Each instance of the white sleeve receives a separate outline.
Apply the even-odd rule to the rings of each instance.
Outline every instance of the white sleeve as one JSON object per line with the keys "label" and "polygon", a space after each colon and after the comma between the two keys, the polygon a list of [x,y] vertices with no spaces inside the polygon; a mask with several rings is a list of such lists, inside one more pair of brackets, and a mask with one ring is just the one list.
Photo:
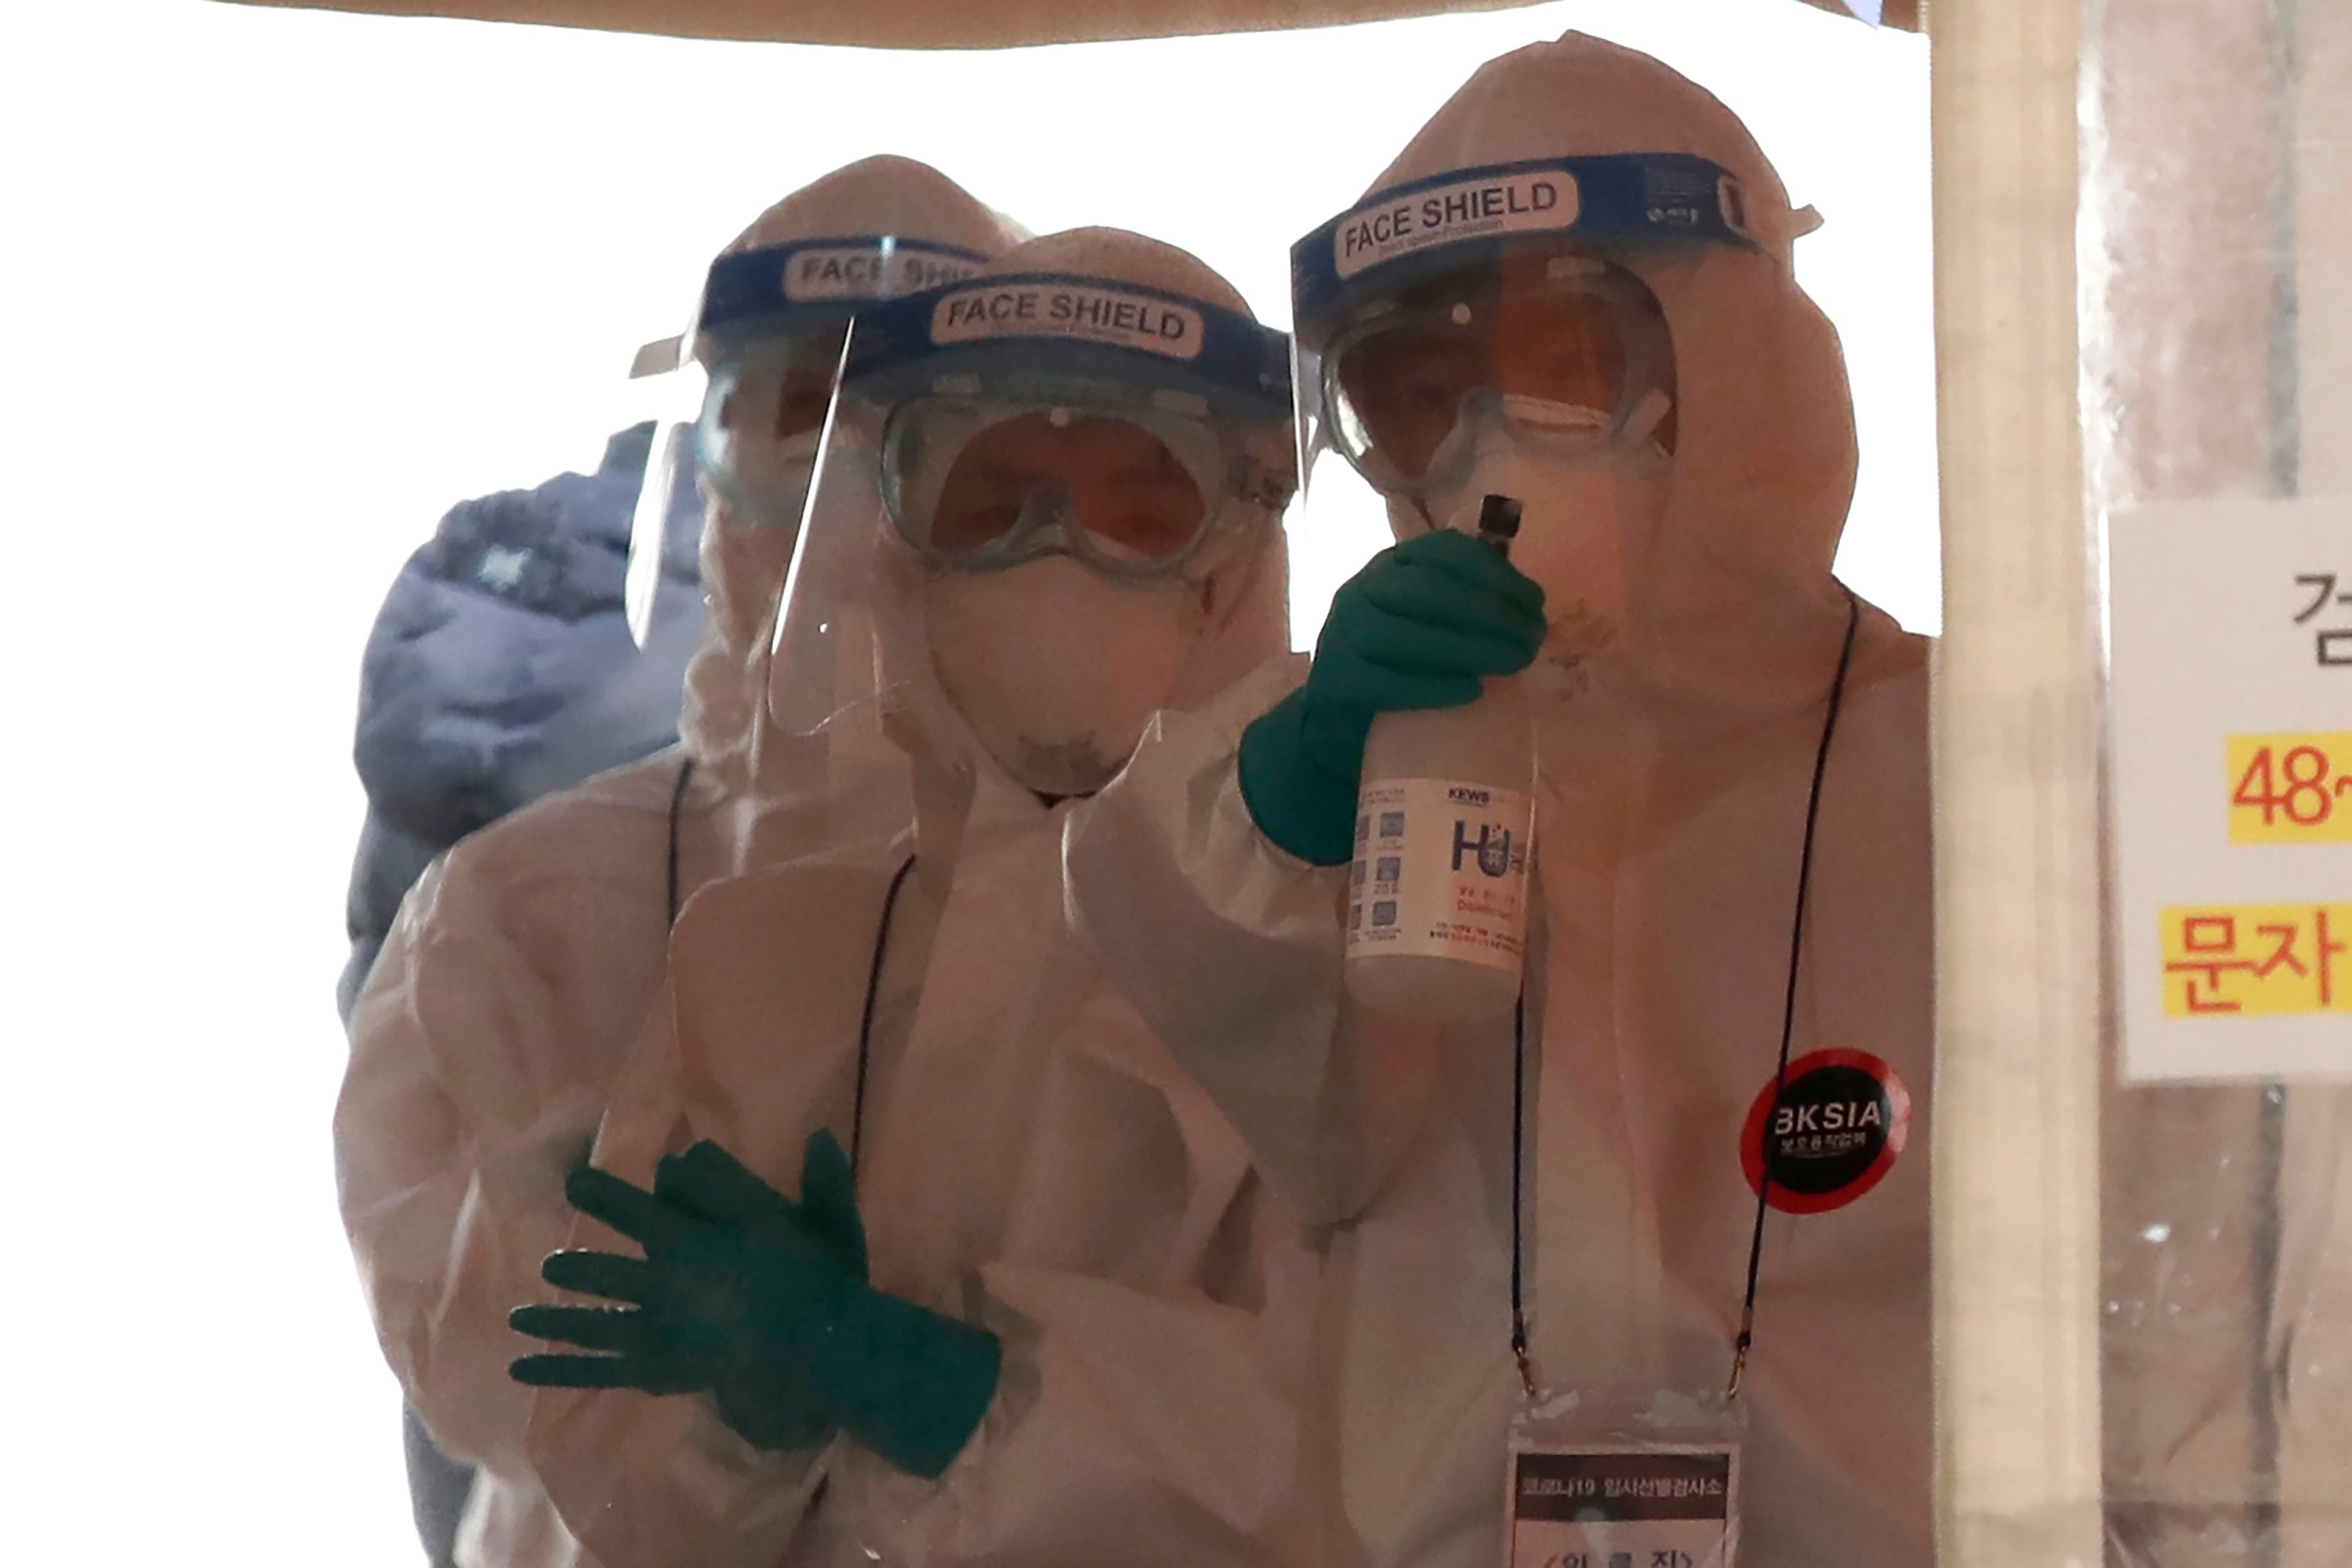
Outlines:
{"label": "white sleeve", "polygon": [[634,812],[616,818],[593,804],[522,814],[468,840],[435,865],[411,892],[350,1019],[351,1056],[333,1124],[341,1211],[383,1350],[436,1442],[455,1457],[511,1475],[520,1464],[528,1399],[505,1369],[531,1345],[507,1328],[508,1311],[545,1293],[537,1270],[571,1228],[562,1184],[591,1148],[610,1076],[638,1031],[665,963],[667,914],[640,887],[660,868],[639,865]]}
{"label": "white sleeve", "polygon": [[1321,1263],[1254,1167],[1244,1143],[1196,1086],[1180,1078],[1155,1046],[1143,1081],[1161,1083],[1185,1149],[1183,1176],[1159,1190],[1180,1205],[1144,1222],[1162,1241],[1151,1267],[1117,1279],[1068,1264],[1067,1229],[1054,1205],[1028,1209],[1003,1255],[963,1282],[961,1297],[931,1304],[982,1323],[999,1336],[1004,1365],[996,1396],[978,1433],[928,1498],[908,1477],[862,1477],[894,1492],[861,1501],[864,1517],[906,1521],[891,1538],[874,1542],[885,1559],[1091,1567],[1113,1542],[1129,1562],[1176,1565],[1286,1563],[1312,1560],[1310,1489],[1302,1484],[1302,1421]]}
{"label": "white sleeve", "polygon": [[561,1049],[549,1029],[553,1005],[544,983],[507,942],[465,877],[444,860],[429,871],[412,894],[352,1014],[350,1059],[333,1125],[341,1210],[383,1350],[438,1445],[457,1458],[509,1473],[520,1463],[527,1396],[505,1373],[520,1344],[505,1325],[506,1311],[536,1291],[539,1259],[560,1242],[569,1224],[562,1184],[592,1141],[601,1101],[586,1085],[540,1091],[537,1070]]}
{"label": "white sleeve", "polygon": [[1129,1542],[1133,1561],[1155,1563],[1288,1563],[1308,1522],[1300,1509],[1298,1415],[1315,1280],[1308,1254],[1286,1246],[1264,1280],[1265,1300],[1246,1305],[1216,1301],[1190,1284],[1150,1290],[1072,1272],[997,1262],[969,1282],[971,1316],[999,1335],[1004,1356],[1000,1385],[980,1428],[944,1475],[935,1481],[898,1472],[845,1438],[800,1452],[759,1450],[725,1427],[708,1396],[545,1389],[537,1397],[530,1450],[566,1523],[604,1568],[768,1568],[781,1561],[966,1561],[1076,1568],[1100,1562],[1107,1542]]}
{"label": "white sleeve", "polygon": [[1248,815],[1235,764],[1242,731],[1303,679],[1304,660],[1293,658],[1263,668],[1199,713],[1160,715],[1119,778],[1073,814],[1064,846],[1073,919],[1108,974],[1241,1132],[1282,1197],[1309,1225],[1351,1220],[1370,1200],[1429,1104],[1441,1037],[1436,1030],[1374,1017],[1344,1005],[1341,984],[1347,868],[1311,867],[1272,844]]}
{"label": "white sleeve", "polygon": [[1000,1390],[979,1432],[937,1484],[887,1474],[866,1458],[862,1479],[898,1494],[857,1500],[856,1513],[908,1521],[893,1543],[913,1559],[1085,1566],[1113,1553],[1139,1563],[1181,1564],[1297,1562],[1309,1522],[1299,1481],[1300,1421],[1314,1277],[1307,1253],[1284,1245],[1262,1277],[1266,1297],[1250,1305],[1217,1301],[1191,1285],[1152,1290],[1086,1275],[999,1262],[982,1270],[982,1320],[999,1334],[1005,1353]]}

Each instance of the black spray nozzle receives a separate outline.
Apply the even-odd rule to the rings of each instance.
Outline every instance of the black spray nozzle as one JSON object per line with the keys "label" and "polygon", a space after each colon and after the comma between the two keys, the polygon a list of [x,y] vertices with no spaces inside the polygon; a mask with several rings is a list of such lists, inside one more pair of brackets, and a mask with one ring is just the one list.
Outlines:
{"label": "black spray nozzle", "polygon": [[1523,509],[1521,501],[1507,495],[1488,494],[1483,499],[1475,535],[1482,541],[1505,550],[1519,531]]}

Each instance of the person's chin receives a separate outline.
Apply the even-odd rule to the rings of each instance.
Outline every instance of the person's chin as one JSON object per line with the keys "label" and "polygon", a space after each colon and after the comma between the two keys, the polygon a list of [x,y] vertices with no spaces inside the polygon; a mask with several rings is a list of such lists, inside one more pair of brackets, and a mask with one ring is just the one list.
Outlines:
{"label": "person's chin", "polygon": [[1009,762],[998,759],[1019,783],[1042,796],[1057,799],[1092,795],[1107,785],[1117,774],[1125,759],[1107,757],[1092,740],[1056,742],[1024,741],[1018,746],[1019,756]]}

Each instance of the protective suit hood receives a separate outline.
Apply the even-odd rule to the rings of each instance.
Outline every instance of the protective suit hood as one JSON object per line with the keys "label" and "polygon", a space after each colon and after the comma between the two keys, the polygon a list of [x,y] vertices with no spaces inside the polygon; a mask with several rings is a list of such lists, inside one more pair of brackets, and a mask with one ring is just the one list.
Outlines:
{"label": "protective suit hood", "polygon": [[[1792,276],[1791,246],[1816,221],[1810,211],[1792,212],[1780,178],[1740,121],[1710,93],[1652,58],[1573,31],[1556,41],[1526,47],[1486,64],[1439,110],[1367,194],[1471,167],[1581,154],[1686,153],[1716,162],[1739,180],[1757,250],[1716,244],[1611,253],[1652,289],[1666,316],[1675,355],[1680,432],[1664,516],[1654,537],[1628,554],[1633,608],[1625,651],[1646,666],[1675,677],[1752,689],[1759,674],[1786,661],[1757,657],[1776,647],[1805,648],[1802,681],[1817,686],[1820,647],[1834,645],[1846,604],[1830,572],[1853,493],[1857,455],[1850,392],[1836,331]],[[1421,520],[1399,514],[1400,531],[1418,531]]]}
{"label": "protective suit hood", "polygon": [[[731,790],[749,787],[754,712],[765,674],[765,642],[793,541],[790,529],[752,526],[715,498],[709,502],[701,542],[702,580],[709,611],[699,645],[687,668],[679,736],[698,765]],[[878,154],[835,171],[772,205],[720,253],[728,255],[826,237],[886,234],[929,240],[995,255],[1022,237],[1022,231],[931,167],[904,157]]]}

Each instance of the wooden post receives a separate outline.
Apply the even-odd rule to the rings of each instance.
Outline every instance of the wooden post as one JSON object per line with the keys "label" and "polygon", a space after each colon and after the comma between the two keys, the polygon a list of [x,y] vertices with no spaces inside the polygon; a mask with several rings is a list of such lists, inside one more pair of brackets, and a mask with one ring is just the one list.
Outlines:
{"label": "wooden post", "polygon": [[1931,7],[1946,619],[1936,691],[1939,1049],[1934,1137],[1939,1464],[1939,1562],[1943,1568],[2098,1568],[2102,1552],[2098,1289],[2101,939],[2098,921],[2097,648],[2092,551],[2083,505],[2075,298],[2079,13],[2073,0],[1937,0]]}

